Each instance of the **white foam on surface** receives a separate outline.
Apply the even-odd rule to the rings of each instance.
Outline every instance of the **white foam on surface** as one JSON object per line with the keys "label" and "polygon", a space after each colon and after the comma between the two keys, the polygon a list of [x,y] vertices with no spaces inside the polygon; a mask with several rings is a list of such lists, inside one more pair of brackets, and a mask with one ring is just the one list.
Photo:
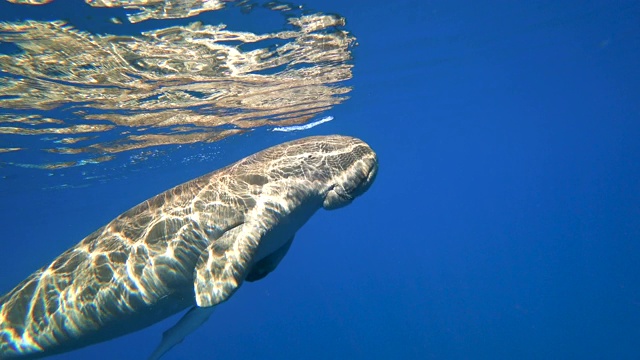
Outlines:
{"label": "white foam on surface", "polygon": [[307,130],[312,128],[316,126],[333,120],[334,119],[332,116],[328,116],[319,120],[303,125],[280,127],[273,128],[272,131],[287,132],[296,131]]}

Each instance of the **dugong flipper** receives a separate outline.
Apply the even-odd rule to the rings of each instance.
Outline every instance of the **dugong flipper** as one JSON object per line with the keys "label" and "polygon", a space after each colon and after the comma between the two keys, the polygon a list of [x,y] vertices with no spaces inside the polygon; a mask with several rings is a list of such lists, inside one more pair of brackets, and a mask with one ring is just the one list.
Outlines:
{"label": "dugong flipper", "polygon": [[208,318],[214,306],[228,299],[245,281],[257,281],[273,271],[288,250],[296,232],[319,208],[335,209],[346,205],[369,188],[377,172],[377,157],[370,147],[359,139],[342,136],[321,136],[292,141],[262,151],[223,168],[168,190],[130,209],[90,235],[55,259],[51,264],[37,271],[0,299],[0,359],[37,358],[72,350],[139,330],[187,308],[192,307],[177,324],[166,332],[161,343],[152,356],[158,358]]}
{"label": "dugong flipper", "polygon": [[275,269],[279,263],[284,257],[290,248],[293,241],[293,237],[278,249],[269,255],[257,262],[253,265],[250,273],[245,277],[245,281],[252,282],[259,280],[263,278]]}

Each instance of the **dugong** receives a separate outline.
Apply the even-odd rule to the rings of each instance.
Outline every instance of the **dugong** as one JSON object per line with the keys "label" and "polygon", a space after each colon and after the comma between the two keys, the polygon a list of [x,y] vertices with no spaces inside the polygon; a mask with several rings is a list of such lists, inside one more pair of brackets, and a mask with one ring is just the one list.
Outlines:
{"label": "dugong", "polygon": [[151,358],[156,360],[207,319],[215,306],[229,299],[245,281],[255,281],[263,278],[275,269],[290,247],[296,232],[319,208],[332,209],[343,207],[368,190],[375,178],[378,167],[376,154],[364,141],[351,137],[335,135],[303,138],[266,149],[223,168],[177,186],[147,200],[120,215],[59,256],[50,264],[38,270],[0,299],[0,359],[33,359],[66,352],[142,329],[184,309],[192,307],[176,325],[166,332]]}

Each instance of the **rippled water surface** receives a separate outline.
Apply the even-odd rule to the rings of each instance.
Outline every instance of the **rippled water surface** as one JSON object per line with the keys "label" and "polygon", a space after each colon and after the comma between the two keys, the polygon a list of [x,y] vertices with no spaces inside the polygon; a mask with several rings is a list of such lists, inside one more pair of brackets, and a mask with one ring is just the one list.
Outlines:
{"label": "rippled water surface", "polygon": [[[347,99],[352,88],[345,82],[352,78],[352,51],[356,38],[347,31],[344,17],[289,4],[206,1],[158,2],[114,1],[100,1],[77,5],[102,22],[99,30],[76,25],[67,16],[53,21],[30,19],[0,23],[0,40],[7,50],[0,57],[2,73],[0,131],[4,139],[0,151],[6,166],[50,170],[105,163],[119,156],[137,162],[161,151],[169,151],[179,145],[217,142],[225,138],[258,129],[303,124]],[[109,177],[108,166],[87,166],[85,179]],[[141,29],[124,23],[142,24],[155,20],[153,29]],[[131,9],[111,18],[104,9]],[[37,10],[25,6],[15,11],[25,16]],[[267,20],[271,23],[258,31],[254,24]],[[60,4],[55,10],[63,11],[70,5]],[[77,185],[62,181],[56,186]],[[231,26],[222,21],[230,17]],[[178,24],[173,19],[185,19]]]}

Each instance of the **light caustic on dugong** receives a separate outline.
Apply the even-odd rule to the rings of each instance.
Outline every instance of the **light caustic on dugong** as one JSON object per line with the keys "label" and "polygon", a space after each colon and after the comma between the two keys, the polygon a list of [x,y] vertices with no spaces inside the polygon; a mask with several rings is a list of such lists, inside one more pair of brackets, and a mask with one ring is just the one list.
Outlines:
{"label": "light caustic on dugong", "polygon": [[72,350],[139,330],[186,308],[192,307],[176,325],[164,333],[161,343],[151,357],[158,358],[208,318],[214,306],[225,301],[246,281],[257,281],[273,271],[288,250],[296,232],[319,208],[335,209],[346,205],[369,188],[377,172],[377,158],[372,149],[359,139],[337,135],[306,138],[282,144],[259,152],[226,167],[172,188],[130,209],[33,274],[0,299],[0,359],[21,358],[37,358]]}

